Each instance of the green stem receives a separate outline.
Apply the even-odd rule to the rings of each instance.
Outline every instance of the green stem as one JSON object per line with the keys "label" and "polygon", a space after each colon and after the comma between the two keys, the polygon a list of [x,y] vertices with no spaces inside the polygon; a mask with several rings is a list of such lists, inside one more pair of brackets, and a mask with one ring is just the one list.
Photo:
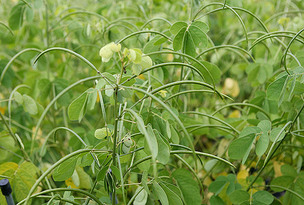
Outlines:
{"label": "green stem", "polygon": [[148,33],[152,33],[160,35],[172,42],[172,39],[164,34],[160,32],[156,31],[152,31],[151,30],[147,31],[141,31],[135,32],[131,34],[130,34],[117,42],[117,43],[121,43],[127,39],[131,37],[139,34]]}
{"label": "green stem", "polygon": [[245,103],[233,103],[223,106],[212,113],[211,115],[214,115],[220,111],[228,107],[237,106],[246,106],[251,107],[257,109],[266,115],[266,117],[270,120],[271,120],[269,115],[265,110],[260,107],[253,104]]}
{"label": "green stem", "polygon": [[[116,168],[116,153],[117,141],[118,123],[119,120],[118,115],[118,111],[117,107],[118,105],[117,96],[118,90],[118,86],[116,86],[115,90],[114,99],[115,103],[114,104],[114,117],[115,121],[114,128],[113,145],[113,151],[112,156],[113,164]],[[112,201],[112,205],[115,205],[116,199],[115,201],[116,195],[116,185],[113,190]],[[116,184],[116,178],[114,177],[113,176],[114,184]]]}
{"label": "green stem", "polygon": [[233,45],[221,45],[217,46],[214,46],[203,51],[196,56],[196,59],[205,54],[211,51],[218,49],[224,48],[229,49],[233,49],[238,50],[248,55],[253,62],[255,62],[255,60],[253,56],[246,50],[240,47]]}
{"label": "green stem", "polygon": [[[178,96],[181,95],[191,93],[209,93],[214,94],[214,91],[212,90],[185,90],[187,91],[183,91],[178,93],[173,94],[167,98],[166,98],[164,102],[166,102],[173,98]],[[229,99],[229,100],[234,101],[232,98],[222,93],[221,94],[222,96]]]}
{"label": "green stem", "polygon": [[277,18],[283,15],[290,14],[299,14],[304,13],[304,10],[295,10],[291,11],[286,11],[277,13],[269,18],[264,22],[266,24],[275,19],[276,18]]}
{"label": "green stem", "polygon": [[[287,64],[286,59],[288,51],[292,44],[295,40],[299,40],[297,38],[304,30],[304,28],[302,29],[292,38],[287,47],[283,55],[282,60],[285,71],[290,75],[290,73],[287,68]],[[303,45],[304,43],[304,42],[302,43]]]}
{"label": "green stem", "polygon": [[9,31],[12,36],[14,36],[14,34],[10,27],[8,26],[4,23],[0,21],[0,25],[2,25]]}
{"label": "green stem", "polygon": [[51,27],[50,31],[54,30],[55,27],[59,25],[60,25],[61,21],[62,21],[67,18],[73,15],[83,14],[88,15],[92,15],[98,17],[103,20],[107,22],[107,23],[109,22],[106,18],[101,15],[94,12],[84,11],[76,11],[74,12],[68,13],[68,14],[64,16],[57,22],[56,23],[53,27]]}
{"label": "green stem", "polygon": [[[29,197],[31,198],[41,195],[54,192],[60,192],[71,191],[80,193],[88,196],[93,199],[96,203],[100,205],[105,204],[101,202],[100,202],[98,198],[94,195],[86,191],[80,189],[68,188],[54,188],[56,189],[51,189],[40,192],[35,194]],[[17,205],[24,204],[24,203],[27,204],[28,202],[27,198],[23,200],[18,203]]]}
{"label": "green stem", "polygon": [[237,17],[243,29],[244,33],[246,39],[247,47],[249,47],[249,42],[247,30],[243,20],[240,16],[234,9],[234,8],[231,7],[222,3],[217,3],[217,2],[215,3],[211,3],[205,6],[197,12],[195,16],[193,17],[193,21],[197,20],[198,19],[197,17],[200,12],[204,9],[210,6],[217,5],[219,5],[223,7],[218,9],[217,9],[207,13],[205,15],[218,11],[228,9]]}
{"label": "green stem", "polygon": [[41,50],[34,48],[27,48],[19,52],[11,58],[9,62],[6,65],[1,74],[0,79],[0,86],[1,84],[1,83],[3,79],[5,74],[9,67],[16,58],[22,54],[26,52],[31,51],[42,52]]}
{"label": "green stem", "polygon": [[[279,188],[287,191],[293,194],[298,197],[303,201],[304,201],[304,197],[300,194],[286,187],[275,185],[265,185],[265,186],[266,187],[270,187],[271,189],[271,187],[275,188]],[[253,188],[260,187],[265,187],[264,186],[253,186],[255,187]]]}
{"label": "green stem", "polygon": [[171,27],[172,23],[171,22],[164,18],[160,17],[156,17],[154,18],[153,18],[149,20],[144,24],[141,26],[140,30],[143,30],[144,27],[153,21],[157,20],[161,20],[167,22]]}
{"label": "green stem", "polygon": [[238,134],[241,133],[238,130],[228,123],[212,115],[207,114],[199,112],[191,111],[187,111],[189,112],[183,112],[186,114],[193,114],[200,115],[210,118],[219,122],[227,126],[232,129],[232,130]]}
{"label": "green stem", "polygon": [[121,187],[123,198],[124,204],[128,204],[126,202],[125,190],[124,185],[125,187],[124,182],[123,176],[120,160],[120,156],[117,154],[116,153],[118,164],[120,174],[121,182]]}
{"label": "green stem", "polygon": [[197,59],[184,53],[181,53],[173,51],[155,51],[157,52],[152,52],[144,55],[147,55],[145,56],[155,55],[166,54],[170,54],[182,56],[186,57],[188,59],[193,61],[203,68],[209,76],[212,81],[212,84],[215,90],[215,84],[214,79],[210,72],[204,64]]}
{"label": "green stem", "polygon": [[[233,164],[226,160],[220,157],[207,153],[206,153],[195,151],[195,154],[199,156],[203,156],[212,158],[225,163],[226,164],[232,167],[232,168],[236,168]],[[151,159],[152,157],[152,155],[147,156],[137,161],[132,164],[125,173],[125,175],[133,168],[137,166],[137,165],[142,163],[146,161]],[[182,150],[173,150],[175,151],[170,151],[170,155],[179,154],[193,154],[193,152],[192,151]]]}

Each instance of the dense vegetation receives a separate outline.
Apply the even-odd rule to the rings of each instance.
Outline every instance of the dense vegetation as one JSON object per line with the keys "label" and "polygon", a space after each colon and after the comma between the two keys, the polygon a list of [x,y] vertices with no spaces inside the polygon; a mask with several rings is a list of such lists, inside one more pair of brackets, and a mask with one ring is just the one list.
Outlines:
{"label": "dense vegetation", "polygon": [[[8,178],[12,184],[14,200],[20,204],[170,204],[174,205],[225,204],[304,204],[303,138],[304,126],[304,76],[304,37],[302,33],[304,26],[304,2],[300,0],[217,0],[185,0],[181,1],[165,0],[85,0],[53,0],[1,0],[0,10],[0,179]],[[6,204],[4,196],[0,194],[0,204]]]}

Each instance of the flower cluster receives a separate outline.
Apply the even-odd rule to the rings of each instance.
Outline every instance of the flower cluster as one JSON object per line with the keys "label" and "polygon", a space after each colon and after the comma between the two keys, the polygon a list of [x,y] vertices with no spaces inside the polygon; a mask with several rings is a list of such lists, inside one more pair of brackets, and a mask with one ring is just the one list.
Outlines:
{"label": "flower cluster", "polygon": [[119,52],[121,49],[121,44],[116,44],[113,42],[111,42],[100,49],[99,54],[102,58],[103,63],[104,62],[108,62],[111,58],[113,56],[114,52]]}

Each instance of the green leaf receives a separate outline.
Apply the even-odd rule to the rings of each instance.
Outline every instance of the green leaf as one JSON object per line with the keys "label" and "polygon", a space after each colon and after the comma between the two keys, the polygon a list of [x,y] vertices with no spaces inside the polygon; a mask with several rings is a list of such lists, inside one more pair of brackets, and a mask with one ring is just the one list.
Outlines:
{"label": "green leaf", "polygon": [[258,141],[256,145],[256,150],[255,150],[257,155],[259,156],[257,157],[261,157],[266,151],[268,147],[269,143],[269,138],[267,134],[263,133],[264,134],[261,134]]}
{"label": "green leaf", "polygon": [[[161,39],[164,39],[160,36],[155,36],[155,37],[149,40],[144,47],[143,50],[144,53],[150,53],[156,51],[158,51],[160,48],[161,47],[160,44],[156,44],[160,41],[159,40],[161,41]],[[163,38],[167,41],[169,39]]]}
{"label": "green leaf", "polygon": [[23,200],[28,194],[30,190],[35,183],[37,178],[37,171],[38,171],[37,167],[33,164],[29,162],[24,162],[19,165],[13,162],[7,162],[0,165],[0,175],[3,175],[8,176],[13,190],[13,196],[14,194],[16,200],[19,201]]}
{"label": "green leaf", "polygon": [[210,201],[210,205],[225,205],[224,201],[218,196],[213,195],[212,197],[211,195]]}
{"label": "green leaf", "polygon": [[171,128],[171,139],[173,143],[178,144],[179,144],[180,139],[179,141],[179,135],[175,129],[174,127],[170,126]]}
{"label": "green leaf", "polygon": [[116,82],[116,78],[111,74],[107,72],[103,72],[105,73],[102,73],[104,77],[108,79],[109,81]]}
{"label": "green leaf", "polygon": [[247,192],[243,190],[237,190],[235,191],[229,195],[229,197],[232,203],[235,204],[240,204],[244,202],[249,200],[250,196],[251,195]]}
{"label": "green leaf", "polygon": [[256,145],[256,154],[260,157],[265,153],[268,147],[269,143],[269,132],[271,129],[271,122],[268,120],[262,120],[258,125],[258,127],[262,130],[262,134],[259,137],[258,141]]}
{"label": "green leaf", "polygon": [[[211,84],[215,83],[215,84],[220,82],[221,78],[221,70],[214,64],[210,63],[206,61],[202,61],[201,63],[206,67],[206,69],[204,68],[198,64],[194,64],[196,68],[198,68],[200,72],[201,72],[205,79],[206,83]],[[207,69],[209,72],[209,73],[205,70]],[[211,73],[212,79],[210,76]]]}
{"label": "green leaf", "polygon": [[38,108],[36,103],[34,99],[29,96],[25,94],[23,96],[23,106],[25,111],[32,115],[34,115],[38,114]]}
{"label": "green leaf", "polygon": [[267,99],[272,100],[278,101],[280,99],[282,92],[283,94],[283,89],[285,82],[287,79],[287,75],[285,75],[277,79],[268,86],[266,94],[267,94]]}
{"label": "green leaf", "polygon": [[6,163],[2,163],[0,167],[0,175],[9,176],[9,177],[14,175],[14,174],[18,168],[18,164],[17,164],[13,162],[4,162]]}
{"label": "green leaf", "polygon": [[192,23],[191,22],[191,26],[195,26],[199,28],[202,32],[207,33],[209,30],[209,26],[205,23],[201,21],[196,21]]}
{"label": "green leaf", "polygon": [[47,79],[41,79],[38,84],[39,89],[40,93],[40,97],[41,101],[43,101],[44,102],[50,94],[52,87],[52,83]]}
{"label": "green leaf", "polygon": [[257,133],[261,132],[261,129],[258,127],[254,127],[254,126],[252,127],[247,127],[243,129],[239,135],[239,139],[240,138],[250,135],[255,135]]}
{"label": "green leaf", "polygon": [[205,30],[207,30],[207,26],[202,22],[199,22],[193,23],[188,27],[187,23],[182,22],[178,22],[172,25],[170,30],[175,36],[173,40],[173,48],[176,52],[177,51],[182,49],[184,53],[185,53],[193,57],[195,57],[196,53],[196,47],[198,47],[201,43],[203,47],[207,47],[207,37],[204,31]]}
{"label": "green leaf", "polygon": [[231,159],[235,159],[238,160],[243,158],[243,162],[245,162],[251,149],[253,143],[256,135],[252,134],[245,137],[239,138],[233,141],[230,145],[228,150],[228,154]]}
{"label": "green leaf", "polygon": [[[66,79],[57,78],[53,81],[53,85],[55,86],[55,91],[56,95],[60,93],[62,91],[67,87],[68,87],[69,83]],[[66,93],[57,100],[58,104],[65,106],[68,106],[70,101],[71,101],[72,96],[71,96],[70,92],[68,92]]]}
{"label": "green leaf", "polygon": [[28,194],[30,190],[35,183],[37,178],[36,174],[38,169],[37,168],[35,165],[29,162],[23,162],[16,171],[12,182],[14,189],[14,194],[16,198],[17,201],[20,201],[24,199]]}
{"label": "green leaf", "polygon": [[[271,185],[273,185],[289,188],[291,184],[292,184],[295,178],[291,176],[280,176],[276,178],[275,178],[271,181]],[[271,187],[272,190],[276,192],[280,192],[285,190],[284,189],[273,187]]]}
{"label": "green leaf", "polygon": [[80,166],[84,167],[88,166],[92,166],[90,165],[92,164],[94,160],[91,154],[92,153],[88,153],[84,155],[81,159],[81,161]]}
{"label": "green leaf", "polygon": [[20,2],[11,9],[9,19],[9,25],[11,29],[15,30],[19,29],[22,25],[23,23],[23,19],[25,7],[25,3],[24,2]]}
{"label": "green leaf", "polygon": [[201,47],[207,47],[207,43],[208,43],[206,34],[199,28],[196,26],[192,24],[191,24],[189,28],[189,31],[193,40],[194,44],[198,47],[201,43]]}
{"label": "green leaf", "polygon": [[106,80],[103,78],[101,78],[98,82],[96,86],[96,89],[99,90],[100,90],[105,87],[106,83]]}
{"label": "green leaf", "polygon": [[148,125],[146,130],[146,128],[143,120],[135,111],[128,109],[129,112],[136,118],[138,130],[143,134],[148,144],[149,149],[152,155],[152,159],[156,159],[158,152],[158,146],[157,141],[152,128],[151,125]]}
{"label": "green leaf", "polygon": [[[270,135],[270,137],[269,135],[271,141],[274,142],[274,141],[280,132],[282,128],[277,127],[277,128],[272,129]],[[283,139],[284,135],[285,135],[285,131],[284,130],[278,138],[276,142],[277,142]]]}
{"label": "green leaf", "polygon": [[[156,46],[159,46],[164,43],[168,41],[168,39],[162,36],[156,36],[156,38],[154,42],[155,47]],[[167,31],[163,33],[166,35],[169,35],[171,33]]]}
{"label": "green leaf", "polygon": [[196,55],[196,50],[195,43],[194,43],[192,34],[188,31],[185,32],[184,45],[183,43],[185,53],[193,57],[197,56]]}
{"label": "green leaf", "polygon": [[0,148],[0,161],[4,160],[11,155],[10,154],[7,150],[14,151],[15,146],[15,142],[14,140],[7,132],[3,131],[1,132],[0,133],[0,144],[2,148]]}
{"label": "green leaf", "polygon": [[135,195],[137,194],[136,198],[135,199],[133,204],[136,205],[145,205],[147,201],[148,197],[148,194],[145,189],[142,188],[144,187],[139,186],[136,190]]}
{"label": "green leaf", "polygon": [[263,120],[256,126],[259,127],[266,135],[271,129],[271,122],[268,120]]}
{"label": "green leaf", "polygon": [[197,182],[193,180],[192,176],[189,172],[188,170],[182,169],[176,169],[172,174],[172,175],[175,179],[179,188],[180,188],[182,195],[184,201],[186,205],[201,205],[201,201],[200,190]]}
{"label": "green leaf", "polygon": [[208,188],[208,191],[214,193],[216,195],[217,195],[223,190],[225,186],[228,182],[229,181],[219,180],[215,180],[217,181],[213,181]]}
{"label": "green leaf", "polygon": [[89,93],[85,92],[77,98],[69,105],[68,110],[68,115],[70,120],[78,120],[80,122],[83,116],[84,116],[85,110],[88,94]]}
{"label": "green leaf", "polygon": [[170,32],[174,35],[178,34],[180,30],[184,28],[186,29],[187,25],[188,27],[187,23],[183,22],[177,22],[173,24],[170,28]]}
{"label": "green leaf", "polygon": [[[149,170],[150,166],[151,160],[147,160],[143,162],[137,165],[137,166],[140,170],[145,171]],[[139,150],[141,151],[137,151],[136,154],[136,160],[140,160],[148,156],[145,152],[144,150]]]}
{"label": "green leaf", "polygon": [[111,97],[113,95],[114,91],[113,87],[110,85],[105,85],[105,94],[109,97]]}
{"label": "green leaf", "polygon": [[15,91],[13,96],[15,100],[18,104],[23,104],[23,98],[21,94],[17,91]]}
{"label": "green leaf", "polygon": [[166,122],[166,130],[168,138],[171,139],[171,134],[172,136],[171,132],[171,128],[169,127],[171,127],[169,122],[167,120]]}
{"label": "green leaf", "polygon": [[118,168],[112,165],[110,168],[116,179],[121,180],[120,172]]}
{"label": "green leaf", "polygon": [[274,198],[274,196],[268,192],[266,191],[259,191],[255,193],[254,193],[252,197],[254,201],[266,204],[271,204],[273,202]]}
{"label": "green leaf", "polygon": [[[295,183],[294,184],[294,191],[298,193],[299,195],[303,197],[304,195],[304,181],[303,172],[297,176],[299,177],[297,178]],[[303,199],[301,199],[297,196],[295,196],[293,195],[291,199],[291,204],[299,204],[299,205],[303,204]]]}
{"label": "green leaf", "polygon": [[95,138],[100,139],[104,139],[104,138],[112,136],[112,133],[110,129],[105,127],[104,128],[98,129],[96,130],[94,134]]}
{"label": "green leaf", "polygon": [[57,167],[55,169],[53,173],[53,177],[55,181],[64,181],[71,177],[72,176],[75,169],[78,157],[79,156],[75,156],[75,157],[70,158],[66,160]]}
{"label": "green leaf", "polygon": [[143,69],[144,69],[152,67],[152,59],[148,56],[143,56],[141,60],[140,66],[141,64],[142,68]]}
{"label": "green leaf", "polygon": [[[124,85],[125,86],[131,86],[135,84],[136,82],[137,81],[133,78],[130,78],[133,76],[128,75],[130,76],[126,76],[122,77],[121,82],[125,82]],[[127,80],[130,79],[132,80]]]}
{"label": "green leaf", "polygon": [[32,23],[34,18],[34,12],[33,8],[32,8],[28,6],[26,6],[25,9],[25,16],[27,21]]}
{"label": "green leaf", "polygon": [[[65,191],[62,198],[68,200],[73,201],[71,202],[75,202],[74,198],[75,197],[71,195],[71,191]],[[72,205],[72,204],[67,202],[63,205]]]}
{"label": "green leaf", "polygon": [[170,156],[170,148],[169,144],[158,132],[158,131],[153,132],[155,133],[157,139],[158,147],[158,153],[156,158],[161,164],[165,165],[169,162]]}
{"label": "green leaf", "polygon": [[167,196],[169,204],[179,205],[183,205],[182,200],[178,194],[177,194],[172,190],[164,183],[160,183],[161,186],[165,192]]}
{"label": "green leaf", "polygon": [[75,169],[71,177],[71,179],[75,186],[78,187],[80,186],[80,181],[79,176],[76,170],[77,169]]}
{"label": "green leaf", "polygon": [[147,183],[148,181],[148,171],[144,171],[142,175],[141,182],[144,188],[147,192],[149,194],[150,194],[149,191],[150,193],[149,188]]}
{"label": "green leaf", "polygon": [[91,88],[87,90],[88,94],[87,104],[87,108],[88,110],[92,110],[94,108],[97,98],[97,90],[92,88]]}
{"label": "green leaf", "polygon": [[298,175],[297,171],[296,170],[293,166],[286,164],[285,164],[281,166],[281,171],[282,175],[287,176],[291,176],[296,178]]}
{"label": "green leaf", "polygon": [[257,75],[257,81],[261,84],[265,83],[267,79],[267,74],[265,70],[264,71],[263,67],[259,67]]}
{"label": "green leaf", "polygon": [[108,166],[104,166],[99,172],[97,177],[98,181],[103,181],[108,170]]}
{"label": "green leaf", "polygon": [[139,75],[140,74],[142,70],[142,66],[138,64],[133,64],[132,67],[132,74],[137,75]]}
{"label": "green leaf", "polygon": [[271,77],[273,72],[273,68],[271,64],[268,64],[258,59],[256,63],[249,64],[246,69],[246,71],[248,75],[248,82],[251,82],[251,85],[254,86],[259,86],[260,84],[264,84],[269,77]]}
{"label": "green leaf", "polygon": [[173,40],[173,49],[176,51],[181,50],[181,49],[183,46],[184,39],[186,34],[186,28],[181,28],[181,29],[176,35]]}
{"label": "green leaf", "polygon": [[[147,127],[147,132],[145,134],[141,131],[142,135],[143,133],[148,144],[150,151],[152,155],[152,159],[156,159],[158,154],[158,143],[156,137],[150,124]],[[143,120],[142,123],[140,124],[143,124]]]}
{"label": "green leaf", "polygon": [[169,203],[166,193],[160,185],[155,181],[153,181],[153,191],[157,197],[160,201],[162,205],[169,205]]}
{"label": "green leaf", "polygon": [[131,49],[129,50],[134,50],[135,52],[135,58],[133,62],[137,64],[140,64],[142,61],[142,51],[140,49],[134,48],[135,49]]}

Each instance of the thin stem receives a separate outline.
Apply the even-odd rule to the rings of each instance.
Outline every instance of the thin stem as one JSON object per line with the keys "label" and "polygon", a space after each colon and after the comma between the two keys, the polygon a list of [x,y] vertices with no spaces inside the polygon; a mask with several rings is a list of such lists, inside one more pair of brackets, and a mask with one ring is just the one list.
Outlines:
{"label": "thin stem", "polygon": [[[114,128],[113,145],[113,151],[112,156],[113,164],[116,168],[116,155],[117,139],[118,133],[117,135],[118,129],[118,123],[119,119],[118,114],[118,108],[117,110],[118,105],[118,101],[117,97],[118,91],[118,87],[117,85],[115,89],[114,100],[114,117],[115,121]],[[112,201],[112,205],[115,205],[116,193],[116,188],[115,186],[113,190]],[[114,184],[116,184],[116,178],[114,177],[113,176]]]}
{"label": "thin stem", "polygon": [[127,39],[131,37],[139,34],[148,33],[152,33],[160,35],[165,38],[172,42],[172,39],[164,34],[160,32],[156,31],[152,31],[150,30],[148,31],[139,31],[132,33],[118,41],[117,43],[121,43]]}
{"label": "thin stem", "polygon": [[[54,188],[56,189],[51,189],[40,192],[35,194],[29,197],[31,198],[44,194],[55,192],[60,192],[71,191],[80,193],[88,196],[93,199],[96,203],[100,205],[105,204],[101,202],[100,202],[98,198],[94,195],[86,191],[80,189],[68,188]],[[24,203],[27,204],[27,198],[23,200],[18,203],[17,205],[24,204]]]}

